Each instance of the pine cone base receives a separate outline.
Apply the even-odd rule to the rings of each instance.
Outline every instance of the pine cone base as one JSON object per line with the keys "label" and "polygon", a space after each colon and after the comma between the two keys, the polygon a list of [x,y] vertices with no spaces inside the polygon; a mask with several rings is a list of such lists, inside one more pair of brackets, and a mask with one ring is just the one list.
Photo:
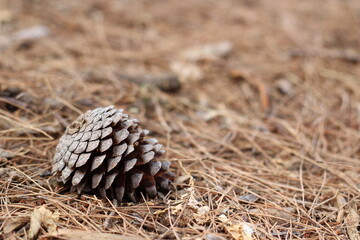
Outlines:
{"label": "pine cone base", "polygon": [[154,198],[158,195],[158,191],[167,193],[170,189],[171,183],[174,179],[174,174],[168,171],[170,166],[170,162],[157,160],[164,152],[160,143],[155,139],[149,139],[145,138],[149,131],[142,129],[139,125],[139,121],[124,114],[122,109],[114,109],[114,105],[104,108],[98,108],[88,111],[80,116],[71,124],[67,128],[64,134],[59,140],[53,160],[53,166],[52,171],[57,177],[58,181],[67,186],[71,187],[71,191],[77,191],[78,194],[85,193],[94,193],[103,198],[116,199],[120,202],[127,200],[136,202],[140,199],[142,194],[150,198]]}

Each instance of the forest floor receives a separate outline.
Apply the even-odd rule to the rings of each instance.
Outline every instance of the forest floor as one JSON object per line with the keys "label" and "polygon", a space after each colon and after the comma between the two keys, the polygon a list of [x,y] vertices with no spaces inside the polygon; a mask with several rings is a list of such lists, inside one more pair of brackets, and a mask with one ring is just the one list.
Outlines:
{"label": "forest floor", "polygon": [[[279,0],[169,1],[95,0],[82,1],[2,0],[0,5],[0,233],[3,239],[201,239],[211,240],[232,239],[359,239],[360,179],[360,2],[356,0]],[[111,201],[85,194],[80,197],[73,193],[60,193],[49,172],[56,145],[66,126],[86,110],[109,105],[124,109],[165,146],[166,154],[164,159],[172,162],[171,168],[178,176],[169,195],[137,204],[125,203],[114,206]],[[169,80],[179,79],[180,89]]]}

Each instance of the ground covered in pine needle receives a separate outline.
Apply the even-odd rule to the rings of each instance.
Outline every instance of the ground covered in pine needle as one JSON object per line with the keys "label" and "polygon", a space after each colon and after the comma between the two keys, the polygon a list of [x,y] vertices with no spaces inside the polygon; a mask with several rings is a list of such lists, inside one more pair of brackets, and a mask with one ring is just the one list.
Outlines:
{"label": "ground covered in pine needle", "polygon": [[[360,179],[360,4],[357,0],[291,1],[287,0],[165,1],[98,0],[80,1],[5,0],[0,2],[0,232],[3,239],[242,239],[359,239]],[[153,200],[148,199],[138,204],[130,203],[119,204],[90,195],[79,195],[62,191],[51,176],[51,163],[57,143],[67,125],[87,110],[108,105],[123,108],[164,145],[166,152],[164,159],[172,162],[171,170],[178,176],[170,193]]]}

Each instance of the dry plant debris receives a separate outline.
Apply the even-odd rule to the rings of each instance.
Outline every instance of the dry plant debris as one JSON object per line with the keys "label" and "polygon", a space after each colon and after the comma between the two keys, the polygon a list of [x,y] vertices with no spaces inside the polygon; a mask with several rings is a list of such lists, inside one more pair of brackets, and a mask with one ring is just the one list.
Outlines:
{"label": "dry plant debris", "polygon": [[56,174],[59,182],[71,187],[71,191],[77,191],[78,195],[84,192],[91,192],[96,193],[103,198],[115,199],[119,202],[123,201],[124,197],[134,202],[138,202],[141,197],[141,192],[149,197],[154,198],[158,195],[158,190],[165,193],[169,191],[174,177],[173,173],[169,172],[170,162],[166,161],[161,162],[156,160],[165,152],[156,139],[152,138],[147,139],[143,138],[150,132],[141,128],[137,119],[130,118],[127,114],[123,113],[123,109],[115,109],[112,105],[105,108],[98,108],[88,111],[80,116],[66,128],[66,131],[59,141],[53,161],[53,165],[52,172]]}
{"label": "dry plant debris", "polygon": [[20,30],[10,35],[2,36],[0,34],[0,51],[4,48],[9,46],[10,45],[15,42],[27,42],[35,40],[38,38],[44,37],[48,35],[49,31],[47,27],[45,26],[34,26],[29,28]]}
{"label": "dry plant debris", "polygon": [[[41,222],[36,239],[69,239],[73,236],[102,239],[130,238],[147,239],[232,239],[248,237],[255,239],[296,239],[355,240],[359,234],[360,184],[360,71],[358,58],[360,51],[359,37],[360,5],[359,0],[275,0],[169,1],[93,0],[83,1],[61,0],[3,0],[0,4],[0,176],[0,239],[28,239],[33,211],[43,207],[57,216],[51,220],[56,226],[56,233],[50,233],[46,223]],[[163,159],[172,163],[171,168],[179,177],[174,184],[174,190],[164,196],[134,204],[109,201],[90,194],[65,193],[49,175],[56,146],[68,125],[81,114],[96,107],[112,105],[124,109],[151,131],[151,136],[165,145]],[[171,71],[177,76],[182,87],[176,93],[161,91],[141,75],[164,76]],[[142,77],[139,85],[118,76],[118,74]],[[31,29],[29,38],[15,39],[16,33]],[[216,43],[230,42],[231,47],[219,52]],[[183,55],[189,49],[196,52],[194,60]],[[33,26],[44,26],[43,31],[35,32]]]}
{"label": "dry plant debris", "polygon": [[233,44],[231,42],[225,41],[224,42],[220,42],[194,47],[190,49],[185,50],[182,54],[182,57],[186,60],[194,62],[201,61],[214,61],[227,56],[229,55],[233,48]]}
{"label": "dry plant debris", "polygon": [[142,237],[136,236],[123,236],[114,234],[98,233],[86,231],[75,230],[65,229],[61,229],[58,234],[61,238],[67,239],[82,240],[100,240],[98,239],[105,240],[144,240],[147,239]]}
{"label": "dry plant debris", "polygon": [[167,73],[157,76],[151,74],[151,73],[140,75],[134,75],[119,74],[118,72],[117,76],[121,79],[126,79],[134,83],[141,85],[146,84],[150,85],[154,85],[160,89],[166,92],[176,92],[180,90],[181,88],[181,84],[178,78],[178,76],[172,73]]}

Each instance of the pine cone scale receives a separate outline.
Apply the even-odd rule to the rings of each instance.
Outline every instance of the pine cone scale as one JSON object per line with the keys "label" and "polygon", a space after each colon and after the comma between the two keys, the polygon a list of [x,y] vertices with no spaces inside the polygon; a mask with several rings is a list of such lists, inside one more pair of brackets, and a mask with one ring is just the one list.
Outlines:
{"label": "pine cone scale", "polygon": [[109,139],[104,139],[100,141],[100,142],[99,150],[101,153],[106,151],[112,146],[113,142],[111,138],[107,138]]}
{"label": "pine cone scale", "polygon": [[129,170],[133,169],[133,168],[137,162],[137,159],[136,158],[132,158],[134,159],[127,160],[124,165],[123,171],[124,173],[129,171]]}
{"label": "pine cone scale", "polygon": [[113,156],[115,157],[122,156],[127,149],[128,148],[128,144],[126,143],[122,143],[124,144],[117,145],[113,147]]}
{"label": "pine cone scale", "polygon": [[114,140],[115,144],[118,144],[124,140],[128,137],[130,133],[129,132],[127,129],[122,129],[120,130],[115,133]]}
{"label": "pine cone scale", "polygon": [[74,151],[70,151],[77,154],[81,154],[81,153],[85,152],[86,148],[87,148],[88,142],[79,142],[79,143]]}
{"label": "pine cone scale", "polygon": [[136,172],[132,174],[131,177],[130,182],[131,180],[131,189],[132,191],[136,189],[138,186],[139,188],[139,186],[144,174],[141,172]]}
{"label": "pine cone scale", "polygon": [[108,127],[103,129],[102,130],[101,135],[101,139],[103,139],[111,135],[113,131],[114,130],[110,127]]}
{"label": "pine cone scale", "polygon": [[101,173],[95,173],[92,177],[92,188],[96,188],[100,183],[101,179],[102,181],[103,173],[99,172]]}
{"label": "pine cone scale", "polygon": [[121,160],[122,159],[121,155],[113,158],[112,159],[111,157],[108,161],[107,173],[108,172],[115,168]]}
{"label": "pine cone scale", "polygon": [[74,176],[72,178],[72,186],[75,186],[79,184],[84,177],[87,170],[87,166],[80,168],[76,170]]}
{"label": "pine cone scale", "polygon": [[119,173],[119,171],[115,171],[112,173],[107,175],[106,177],[105,188],[106,190],[110,188],[112,185],[116,177]]}
{"label": "pine cone scale", "polygon": [[91,171],[95,170],[96,169],[102,164],[106,157],[106,154],[102,154],[104,155],[100,155],[93,158],[95,159],[92,161]]}
{"label": "pine cone scale", "polygon": [[96,130],[92,132],[91,135],[91,136],[89,140],[91,141],[99,139],[101,137],[102,131],[100,130]]}
{"label": "pine cone scale", "polygon": [[81,137],[80,141],[83,142],[88,141],[91,137],[92,133],[90,132],[85,132],[85,133],[80,135]]}
{"label": "pine cone scale", "polygon": [[81,167],[87,163],[90,158],[91,154],[92,153],[83,153],[81,154],[80,154],[77,161],[76,162],[76,166],[77,168]]}
{"label": "pine cone scale", "polygon": [[88,144],[87,149],[86,147],[86,152],[92,152],[99,146],[100,142],[100,140],[93,140],[95,141],[90,141]]}

